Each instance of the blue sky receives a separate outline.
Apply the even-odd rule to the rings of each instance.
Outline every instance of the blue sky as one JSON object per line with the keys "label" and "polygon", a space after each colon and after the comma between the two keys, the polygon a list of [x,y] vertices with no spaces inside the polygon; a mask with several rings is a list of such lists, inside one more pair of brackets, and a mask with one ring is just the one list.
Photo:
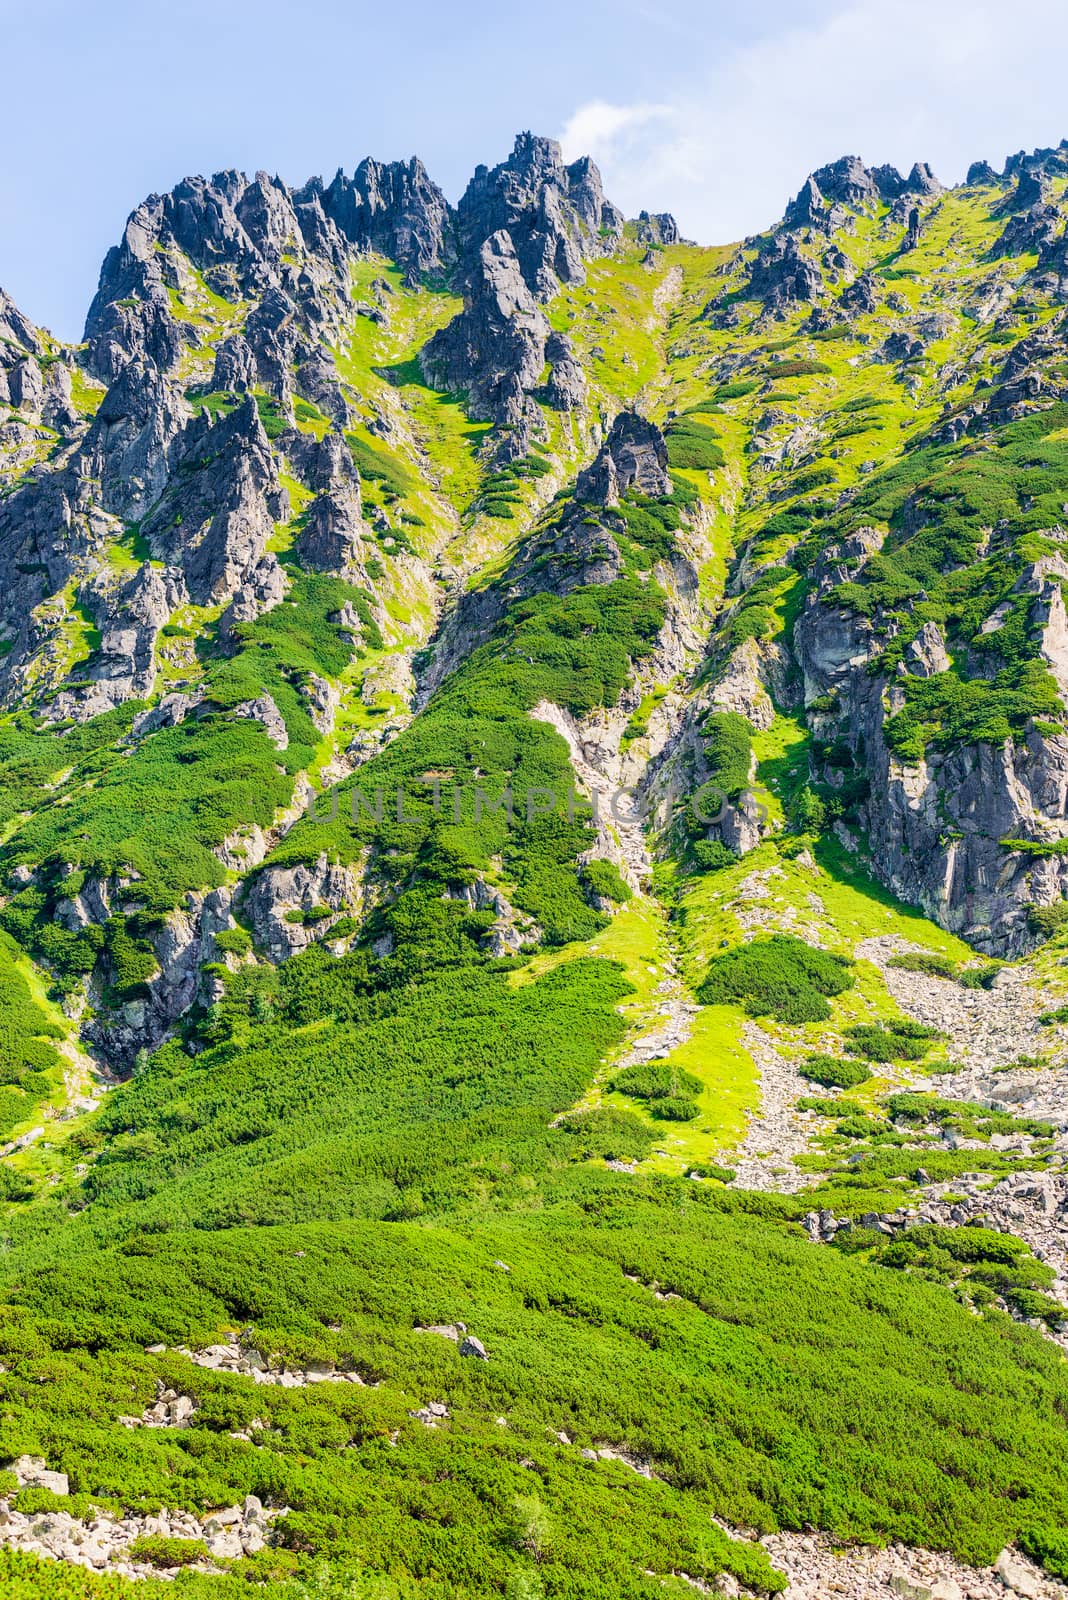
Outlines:
{"label": "blue sky", "polygon": [[1056,0],[824,0],[765,0],[760,6],[702,0],[549,0],[521,8],[512,0],[407,0],[393,5],[326,0],[302,9],[274,0],[170,0],[0,0],[0,32],[6,61],[4,154],[0,166],[0,282],[29,314],[64,337],[78,337],[104,252],[139,199],[190,172],[265,168],[291,181],[354,166],[367,153],[388,159],[419,153],[451,199],[457,199],[475,163],[501,160],[522,127],[562,137],[569,157],[588,150],[601,162],[609,194],[627,209],[673,209],[687,234],[704,242],[730,240],[768,225],[814,165],[852,151],[872,162],[929,159],[946,182],[960,178],[972,158],[999,160],[1018,147],[1057,142],[1068,130],[1063,84],[1068,53],[1068,7]]}

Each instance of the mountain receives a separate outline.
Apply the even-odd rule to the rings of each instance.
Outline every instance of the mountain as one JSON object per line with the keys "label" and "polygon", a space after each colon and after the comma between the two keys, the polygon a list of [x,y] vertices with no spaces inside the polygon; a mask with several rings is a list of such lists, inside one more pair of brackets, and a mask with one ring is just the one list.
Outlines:
{"label": "mountain", "polygon": [[191,177],[138,205],[104,264],[80,344],[65,346],[0,294],[0,1462],[0,1592],[6,1596],[611,1600],[705,1593],[933,1597],[1068,1594],[1068,1368],[1068,144],[970,168],[964,185],[846,157],[811,174],[768,231],[735,245],[695,246],[665,212],[625,219],[590,163],[528,132],[452,206],[416,158],[292,187],[264,173]]}

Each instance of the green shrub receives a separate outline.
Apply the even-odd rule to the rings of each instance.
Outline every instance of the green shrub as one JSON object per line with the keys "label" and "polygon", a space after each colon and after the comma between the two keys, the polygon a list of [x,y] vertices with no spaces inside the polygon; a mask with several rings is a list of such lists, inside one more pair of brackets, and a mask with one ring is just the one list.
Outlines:
{"label": "green shrub", "polygon": [[867,1066],[857,1060],[846,1058],[838,1058],[825,1053],[819,1053],[808,1056],[797,1067],[798,1073],[807,1080],[818,1083],[825,1087],[852,1088],[868,1080],[872,1075]]}
{"label": "green shrub", "polygon": [[595,858],[585,864],[582,870],[583,879],[595,895],[620,904],[625,903],[632,898],[632,890],[623,877],[615,863],[602,858]]}
{"label": "green shrub", "polygon": [[737,864],[740,857],[720,840],[695,839],[690,843],[690,853],[695,863],[704,870],[720,870]]}
{"label": "green shrub", "polygon": [[958,974],[958,980],[962,987],[971,989],[982,988],[989,988],[1002,966],[1000,961],[977,966],[969,966],[961,969]]}
{"label": "green shrub", "polygon": [[845,958],[817,949],[790,935],[775,934],[735,948],[714,959],[697,997],[704,1004],[738,1003],[751,1015],[773,1015],[780,1021],[794,1023],[825,1020],[831,1015],[827,997],[837,996],[853,985],[852,964]]}
{"label": "green shrub", "polygon": [[276,399],[256,393],[255,400],[260,419],[268,439],[275,440],[288,428],[288,422]]}
{"label": "green shrub", "polygon": [[389,455],[356,432],[350,432],[344,434],[356,466],[362,478],[380,483],[395,499],[402,499],[416,487],[416,482],[409,468],[393,456]]}
{"label": "green shrub", "polygon": [[884,1025],[862,1024],[852,1026],[845,1030],[846,1047],[849,1052],[875,1062],[888,1062],[896,1060],[921,1060],[939,1035],[938,1030],[909,1020],[888,1022]]}
{"label": "green shrub", "polygon": [[681,1096],[669,1096],[651,1100],[649,1108],[652,1116],[659,1120],[685,1122],[694,1120],[699,1114],[699,1108],[696,1102]]}
{"label": "green shrub", "polygon": [[188,1566],[209,1560],[209,1553],[203,1540],[157,1535],[142,1535],[129,1545],[128,1552],[130,1560],[145,1562],[161,1569]]}
{"label": "green shrub", "polygon": [[922,951],[909,951],[896,954],[887,962],[890,967],[948,979],[956,979],[958,975],[957,963],[947,956],[932,952]]}
{"label": "green shrub", "polygon": [[1011,1134],[1020,1133],[1039,1138],[1048,1137],[1052,1131],[1052,1124],[1038,1119],[1017,1117],[1002,1111],[995,1111],[976,1102],[962,1101],[914,1091],[901,1091],[888,1097],[886,1104],[888,1115],[895,1120],[915,1124],[933,1123],[955,1129],[970,1138],[988,1139],[994,1134]]}
{"label": "green shrub", "polygon": [[715,390],[714,401],[719,402],[742,398],[752,393],[760,387],[760,379],[752,379],[748,380],[738,380],[721,385]]}
{"label": "green shrub", "polygon": [[1061,932],[1068,923],[1068,902],[1063,901],[1047,906],[1028,906],[1028,927],[1043,939],[1051,939]]}
{"label": "green shrub", "polygon": [[817,466],[797,474],[790,485],[790,494],[803,494],[820,487],[826,486],[835,482],[838,476],[837,469],[828,464],[821,466]]}
{"label": "green shrub", "polygon": [[702,719],[703,751],[709,781],[729,800],[736,800],[749,785],[752,759],[752,726],[742,714],[730,711],[713,711]]}
{"label": "green shrub", "polygon": [[572,1113],[560,1120],[557,1127],[575,1144],[575,1154],[581,1157],[623,1161],[641,1161],[648,1153],[652,1144],[652,1135],[646,1125],[633,1113],[612,1108],[597,1108],[591,1110]]}
{"label": "green shrub", "polygon": [[669,423],[665,433],[669,463],[672,467],[696,470],[715,470],[724,465],[725,457],[713,429],[688,417],[680,417]]}
{"label": "green shrub", "polygon": [[612,1086],[616,1091],[638,1098],[651,1100],[698,1094],[703,1086],[697,1077],[662,1060],[654,1060],[629,1066],[615,1076]]}
{"label": "green shrub", "polygon": [[[797,1103],[797,1109],[812,1111],[824,1117],[857,1117],[866,1115],[865,1108],[858,1102],[841,1097],[802,1096]],[[825,1058],[833,1060],[838,1058]]]}
{"label": "green shrub", "polygon": [[766,370],[766,375],[776,381],[785,377],[797,377],[821,375],[830,373],[832,369],[827,363],[812,359],[798,358],[771,364]]}

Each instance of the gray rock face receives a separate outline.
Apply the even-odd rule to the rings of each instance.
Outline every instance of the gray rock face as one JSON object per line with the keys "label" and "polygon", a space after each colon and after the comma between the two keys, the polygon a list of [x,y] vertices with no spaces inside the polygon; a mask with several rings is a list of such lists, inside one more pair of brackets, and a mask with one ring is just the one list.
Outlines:
{"label": "gray rock face", "polygon": [[753,297],[761,299],[769,310],[785,309],[795,304],[816,301],[823,292],[822,277],[817,263],[802,251],[793,232],[784,232],[772,236],[762,247],[751,269],[748,290]]}
{"label": "gray rock face", "polygon": [[211,382],[211,390],[216,391],[238,393],[244,392],[253,387],[257,378],[257,365],[255,355],[247,340],[242,335],[233,335],[219,343],[216,350],[216,357]]}
{"label": "gray rock face", "polygon": [[[273,961],[282,961],[325,935],[342,911],[357,911],[360,903],[359,885],[351,868],[330,864],[324,852],[315,862],[290,868],[270,867],[257,874],[246,892],[244,908],[253,929],[256,942]],[[322,908],[329,908],[329,915],[322,916]],[[311,920],[304,921],[306,913],[313,913]]]}
{"label": "gray rock face", "polygon": [[44,344],[39,330],[20,310],[8,294],[0,287],[0,360],[7,354],[5,347],[14,347],[19,351],[40,357],[44,352]]}
{"label": "gray rock face", "polygon": [[276,523],[288,513],[288,497],[280,485],[275,462],[251,396],[240,408],[214,424],[205,415],[188,424],[175,445],[175,471],[169,489],[142,528],[156,556],[183,570],[191,599],[200,605],[229,600],[257,569]]}
{"label": "gray rock face", "polygon": [[414,157],[410,162],[380,163],[369,158],[360,164],[351,180],[339,171],[330,186],[322,192],[322,208],[344,237],[363,249],[375,250],[395,259],[415,282],[421,274],[442,272],[453,265],[456,255],[451,211],[440,189],[433,183],[421,161]]}
{"label": "gray rock face", "polygon": [[594,463],[579,476],[576,482],[575,496],[578,501],[592,501],[605,506],[614,506],[630,487],[635,487],[646,496],[659,497],[671,494],[666,442],[658,427],[633,412],[620,412],[617,417]]}
{"label": "gray rock face", "polygon": [[[337,329],[348,312],[348,262],[358,248],[355,240],[347,240],[323,210],[321,184],[294,191],[262,171],[252,180],[237,172],[221,172],[210,179],[188,177],[166,196],[151,196],[130,216],[121,242],[108,253],[86,324],[85,366],[95,376],[110,384],[130,360],[150,361],[163,373],[173,371],[193,334],[189,324],[173,314],[168,290],[181,287],[190,262],[214,291],[233,302],[245,295],[261,302],[272,291],[285,298],[290,315],[298,313],[290,336],[294,342],[311,329]],[[245,336],[262,368],[262,380],[272,368],[278,381],[282,324],[274,306],[262,314],[260,305],[252,313],[254,337]],[[234,380],[225,387],[248,385],[247,353],[227,341],[218,374]]]}
{"label": "gray rock face", "polygon": [[85,689],[60,693],[50,709],[51,716],[85,721],[132,699],[146,699],[151,694],[155,678],[155,647],[160,631],[175,608],[188,600],[180,571],[172,568],[161,572],[146,562],[134,577],[116,590],[111,588],[106,577],[94,581],[83,598],[96,614],[101,641],[85,672],[92,681]]}
{"label": "gray rock face", "polygon": [[[157,972],[147,981],[145,997],[127,1002],[116,1010],[100,1010],[83,1026],[83,1036],[115,1068],[127,1071],[141,1048],[155,1049],[176,1020],[201,995],[203,965],[219,958],[213,935],[232,925],[230,910],[233,892],[228,886],[205,892],[191,890],[182,906],[168,914],[147,936],[157,960]],[[89,880],[75,901],[63,903],[71,908],[68,926],[83,926],[90,922],[101,924],[114,912],[121,912],[130,898],[127,880]]]}
{"label": "gray rock face", "polygon": [[471,274],[463,312],[429,342],[419,358],[429,382],[447,390],[468,389],[472,414],[508,428],[522,425],[530,395],[540,381],[550,327],[523,275],[510,233],[502,229],[489,236],[479,249],[478,268]]}
{"label": "gray rock face", "polygon": [[45,1458],[24,1455],[19,1457],[10,1464],[8,1469],[14,1473],[21,1487],[39,1488],[46,1489],[57,1495],[67,1495],[69,1491],[69,1481],[66,1474],[48,1469]]}
{"label": "gray rock face", "polygon": [[84,359],[88,372],[110,385],[131,359],[150,360],[160,371],[169,372],[178,364],[188,334],[172,315],[157,248],[165,215],[165,200],[153,195],[134,211],[128,219],[121,242],[109,251],[102,267],[99,286],[87,316],[84,337],[87,347]]}
{"label": "gray rock face", "polygon": [[943,186],[937,178],[928,163],[923,162],[917,162],[913,165],[905,184],[905,192],[915,194],[934,196],[943,192]]}
{"label": "gray rock face", "polygon": [[[794,650],[804,674],[806,703],[833,694],[839,709],[821,735],[845,740],[871,788],[863,809],[873,868],[895,892],[983,951],[1004,956],[1019,954],[1035,943],[1028,927],[1028,906],[1059,901],[1068,886],[1068,864],[1063,857],[1037,859],[1004,850],[1002,838],[1050,839],[1068,834],[1068,737],[1031,728],[1022,740],[1001,745],[975,744],[907,763],[893,753],[885,738],[885,723],[894,710],[893,689],[883,677],[869,675],[868,664],[880,647],[871,620],[835,606],[830,593],[838,583],[857,574],[884,537],[874,530],[862,530],[824,554],[814,570],[815,586],[795,627]],[[1048,660],[1060,670],[1068,663],[1068,619],[1063,618],[1058,586],[1035,574],[1035,622],[1043,626]],[[945,669],[945,648],[939,632],[929,623],[906,656],[906,668],[923,676]]]}
{"label": "gray rock face", "polygon": [[[69,355],[58,361],[51,361],[43,368],[40,361],[49,353],[46,336],[23,314],[7,294],[0,288],[0,403],[25,413],[27,418],[39,417],[48,425],[62,432],[72,429],[78,420],[71,401]],[[4,442],[0,439],[0,464],[5,464]]]}
{"label": "gray rock face", "polygon": [[1004,256],[1015,255],[1034,250],[1041,256],[1048,256],[1055,248],[1062,221],[1058,208],[1043,197],[1026,210],[1011,215],[993,248],[993,254]]}
{"label": "gray rock face", "polygon": [[648,245],[670,245],[680,242],[681,235],[675,218],[669,213],[651,213],[642,209],[637,219],[636,235],[638,242]]}
{"label": "gray rock face", "polygon": [[1040,168],[1022,168],[1019,173],[1013,190],[1004,202],[1005,209],[1016,211],[1029,211],[1033,206],[1047,202],[1050,196],[1049,186],[1046,173]]}
{"label": "gray rock face", "polygon": [[970,164],[967,171],[966,182],[968,186],[977,185],[992,185],[998,182],[998,176],[991,164],[983,159]]}
{"label": "gray rock face", "polygon": [[335,433],[324,437],[310,470],[320,491],[307,510],[297,547],[302,564],[317,571],[348,575],[356,581],[368,582],[364,564],[371,535],[363,516],[359,475],[346,442]]}
{"label": "gray rock face", "polygon": [[[505,460],[525,455],[543,425],[531,397],[545,364],[550,328],[539,307],[564,285],[585,280],[584,260],[603,252],[622,230],[622,215],[604,199],[598,169],[586,159],[566,167],[556,142],[523,133],[507,161],[492,169],[479,166],[457,209],[456,226],[459,249],[459,280],[464,296],[464,311],[425,346],[420,359],[427,380],[440,388],[468,390],[473,413],[512,435],[499,452]],[[585,385],[572,352],[561,336],[552,348],[552,375],[544,398],[561,409],[574,409],[585,401]],[[667,216],[647,220],[648,227],[670,236],[674,225]]]}
{"label": "gray rock face", "polygon": [[874,275],[866,271],[856,278],[841,294],[839,305],[853,315],[864,315],[873,313],[877,306]]}
{"label": "gray rock face", "polygon": [[339,428],[345,428],[351,420],[350,407],[338,378],[336,369],[320,346],[301,362],[296,375],[296,387],[302,396],[313,402]]}
{"label": "gray rock face", "polygon": [[879,168],[883,186],[893,192],[886,194],[881,193],[878,177],[857,156],[845,156],[815,171],[812,177],[822,195],[831,200],[853,207],[862,207],[876,202],[881,198],[892,198],[902,190],[903,182],[894,168]]}
{"label": "gray rock face", "polygon": [[566,166],[557,142],[525,133],[519,135],[509,159],[492,169],[478,167],[457,209],[457,226],[464,268],[478,277],[482,242],[499,231],[509,232],[523,278],[536,299],[544,301],[555,295],[561,283],[584,282],[584,259],[603,252],[602,227],[610,239],[621,231],[623,215],[604,198],[599,171],[587,158]]}
{"label": "gray rock face", "polygon": [[829,214],[828,208],[824,203],[824,197],[815,176],[810,175],[796,197],[788,205],[783,217],[784,226],[791,228],[822,228],[827,225]]}
{"label": "gray rock face", "polygon": [[157,501],[167,482],[172,444],[191,415],[180,386],[165,377],[156,366],[136,357],[125,365],[103,399],[84,442],[85,468],[100,480],[100,500],[105,509],[129,520],[137,520]]}
{"label": "gray rock face", "polygon": [[774,722],[775,708],[768,688],[769,682],[782,677],[781,669],[772,666],[771,651],[775,649],[754,638],[748,638],[733,649],[718,673],[709,697],[709,704],[713,709],[740,713],[758,729],[769,729]]}
{"label": "gray rock face", "polygon": [[910,673],[921,678],[927,678],[950,669],[951,663],[941,631],[936,622],[929,621],[925,623],[917,636],[905,650],[905,663]]}
{"label": "gray rock face", "polygon": [[161,697],[157,705],[149,710],[138,714],[134,719],[131,730],[133,738],[139,739],[161,728],[180,725],[204,699],[201,693],[189,694],[178,691],[173,691]]}
{"label": "gray rock face", "polygon": [[244,337],[253,355],[257,375],[276,397],[288,404],[292,389],[292,369],[301,341],[297,304],[282,288],[270,287],[245,322]]}
{"label": "gray rock face", "polygon": [[268,551],[258,562],[250,574],[240,583],[220,620],[220,638],[227,643],[233,643],[235,624],[252,621],[270,610],[284,598],[287,586],[286,576],[273,553]]}
{"label": "gray rock face", "polygon": [[814,171],[784,213],[784,224],[789,228],[811,227],[831,230],[845,220],[844,206],[854,210],[868,209],[879,204],[894,202],[906,195],[936,195],[942,191],[942,186],[926,163],[916,162],[906,179],[893,165],[883,165],[870,170],[857,156],[846,156]]}
{"label": "gray rock face", "polygon": [[465,902],[474,911],[490,911],[495,919],[484,940],[485,949],[493,956],[502,957],[518,953],[522,948],[539,944],[544,934],[531,917],[517,910],[500,891],[492,888],[480,877],[476,877],[473,883],[449,890],[448,898]]}
{"label": "gray rock face", "polygon": [[272,743],[280,752],[288,749],[289,739],[285,722],[273,698],[265,693],[254,700],[241,703],[233,709],[232,715],[238,718],[260,721]]}
{"label": "gray rock face", "polygon": [[546,389],[546,398],[555,408],[566,411],[581,410],[585,403],[587,392],[587,381],[582,368],[576,357],[570,340],[566,334],[554,331],[549,334],[545,347],[545,356],[550,365],[550,376]]}

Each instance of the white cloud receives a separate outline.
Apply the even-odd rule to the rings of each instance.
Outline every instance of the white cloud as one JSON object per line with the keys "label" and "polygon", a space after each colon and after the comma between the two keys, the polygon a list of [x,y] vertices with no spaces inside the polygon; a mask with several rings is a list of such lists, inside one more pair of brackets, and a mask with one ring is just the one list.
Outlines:
{"label": "white cloud", "polygon": [[810,170],[840,155],[855,152],[871,164],[892,161],[907,171],[915,159],[928,160],[945,182],[959,181],[973,158],[997,163],[1020,146],[1056,143],[1068,130],[1063,94],[1064,63],[1068,52],[1068,9],[1061,0],[1017,0],[1009,13],[1001,0],[839,0],[821,21],[733,51],[689,81],[671,104],[591,102],[576,109],[560,135],[569,159],[588,152],[602,165],[607,193],[631,215],[641,208],[674,210],[685,233],[704,242],[724,242],[757,231],[776,219]]}
{"label": "white cloud", "polygon": [[559,137],[566,161],[571,161],[583,155],[598,151],[601,158],[617,159],[623,148],[633,140],[639,130],[647,128],[650,123],[671,124],[674,115],[670,106],[647,103],[621,106],[599,100],[585,103],[569,119]]}

